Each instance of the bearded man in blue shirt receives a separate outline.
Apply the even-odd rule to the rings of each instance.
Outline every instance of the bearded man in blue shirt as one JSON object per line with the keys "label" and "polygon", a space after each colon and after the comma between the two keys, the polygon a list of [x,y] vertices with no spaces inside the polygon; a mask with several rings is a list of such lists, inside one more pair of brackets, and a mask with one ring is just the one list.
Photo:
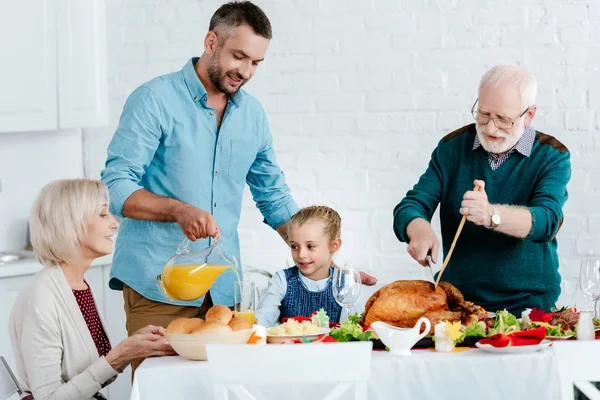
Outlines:
{"label": "bearded man in blue shirt", "polygon": [[[201,317],[212,304],[233,305],[233,282],[236,278],[232,270],[223,273],[206,296],[193,302],[169,304],[156,286],[155,279],[185,234],[193,243],[194,248],[206,247],[211,239],[219,232],[221,243],[239,260],[239,239],[237,233],[244,187],[247,183],[266,224],[276,230],[287,243],[287,222],[298,209],[276,159],[269,124],[261,104],[241,88],[253,75],[264,58],[272,35],[270,22],[262,10],[249,1],[225,3],[213,15],[204,42],[204,54],[187,62],[181,71],[158,77],[141,85],[129,97],[124,107],[117,130],[108,148],[108,157],[101,178],[109,186],[111,211],[123,218],[118,234],[109,283],[111,288],[123,291],[129,336],[150,323],[166,327],[176,317]],[[376,279],[363,273],[363,284],[374,284]]]}

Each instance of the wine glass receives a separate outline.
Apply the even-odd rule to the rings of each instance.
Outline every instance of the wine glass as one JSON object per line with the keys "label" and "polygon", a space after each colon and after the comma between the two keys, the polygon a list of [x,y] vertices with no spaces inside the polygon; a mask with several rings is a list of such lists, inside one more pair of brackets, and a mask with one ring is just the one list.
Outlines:
{"label": "wine glass", "polygon": [[588,260],[583,260],[580,267],[579,281],[580,289],[586,298],[594,302],[594,317],[598,318],[597,306],[600,299],[600,259],[592,259]]}
{"label": "wine glass", "polygon": [[362,285],[359,271],[357,269],[345,267],[341,268],[337,267],[334,271],[332,282],[333,295],[337,303],[346,310],[346,316],[350,317],[350,309],[357,304],[360,299],[361,289]]}
{"label": "wine glass", "polygon": [[563,276],[560,284],[561,290],[561,296],[559,300],[561,306],[566,306],[575,308],[577,307],[576,298],[576,294],[578,286],[578,277]]}

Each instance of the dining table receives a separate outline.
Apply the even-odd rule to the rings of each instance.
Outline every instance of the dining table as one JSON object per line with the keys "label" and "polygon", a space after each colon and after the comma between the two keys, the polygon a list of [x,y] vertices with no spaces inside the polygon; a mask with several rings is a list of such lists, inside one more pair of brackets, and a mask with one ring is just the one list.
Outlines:
{"label": "dining table", "polygon": [[[374,350],[372,354],[371,374],[367,382],[367,399],[458,399],[462,400],[527,399],[559,399],[558,370],[550,347],[536,352],[507,354],[490,353],[478,348],[457,348],[456,352],[446,353],[436,352],[431,349],[413,349],[410,356],[398,356],[383,350]],[[210,361],[191,361],[178,356],[146,359],[136,371],[131,394],[131,400],[214,398],[210,365]],[[288,385],[274,384],[272,388],[265,385],[248,386],[248,391],[260,393],[256,398],[293,398],[294,389]],[[311,394],[311,385],[302,385],[302,398],[321,399],[316,386]],[[352,368],[352,365],[339,365],[333,360],[327,360],[333,368]],[[310,360],[300,360],[310,367]]]}

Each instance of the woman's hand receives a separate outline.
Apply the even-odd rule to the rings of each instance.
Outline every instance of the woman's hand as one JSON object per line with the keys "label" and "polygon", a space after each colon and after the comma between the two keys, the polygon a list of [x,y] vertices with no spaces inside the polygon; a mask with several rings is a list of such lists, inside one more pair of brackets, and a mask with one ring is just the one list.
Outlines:
{"label": "woman's hand", "polygon": [[121,342],[106,355],[106,359],[114,370],[121,371],[131,362],[137,360],[155,356],[163,356],[175,354],[171,346],[166,340],[164,333],[164,328],[150,325],[141,329],[131,336]]}
{"label": "woman's hand", "polygon": [[135,334],[140,334],[149,333],[164,336],[166,332],[165,328],[164,328],[160,326],[149,325],[135,332]]}

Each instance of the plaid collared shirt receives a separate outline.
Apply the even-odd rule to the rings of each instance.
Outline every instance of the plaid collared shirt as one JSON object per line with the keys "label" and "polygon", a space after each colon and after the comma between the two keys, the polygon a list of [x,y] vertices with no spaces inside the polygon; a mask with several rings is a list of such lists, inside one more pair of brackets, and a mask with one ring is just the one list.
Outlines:
{"label": "plaid collared shirt", "polygon": [[[488,152],[488,160],[493,171],[497,169],[513,154],[515,150],[522,155],[529,158],[535,140],[536,130],[531,125],[526,127],[523,134],[515,146],[501,156]],[[472,150],[475,150],[481,147],[481,143],[477,134],[476,134]]]}

